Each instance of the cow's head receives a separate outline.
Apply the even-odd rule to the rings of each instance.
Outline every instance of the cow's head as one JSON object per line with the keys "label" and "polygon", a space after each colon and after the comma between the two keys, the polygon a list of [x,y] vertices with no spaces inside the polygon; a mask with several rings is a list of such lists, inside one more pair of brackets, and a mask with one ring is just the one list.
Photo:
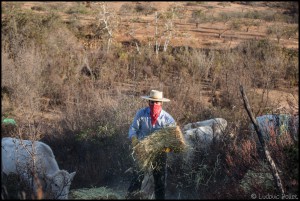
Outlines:
{"label": "cow's head", "polygon": [[77,172],[69,173],[64,170],[60,170],[55,173],[51,175],[46,175],[47,188],[47,192],[51,193],[50,194],[49,197],[53,199],[68,199],[68,196],[71,183],[76,173]]}

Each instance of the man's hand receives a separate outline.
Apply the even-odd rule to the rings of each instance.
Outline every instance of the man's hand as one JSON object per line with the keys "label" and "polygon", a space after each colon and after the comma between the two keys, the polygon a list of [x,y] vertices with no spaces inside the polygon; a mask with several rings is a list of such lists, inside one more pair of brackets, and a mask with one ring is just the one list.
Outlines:
{"label": "man's hand", "polygon": [[139,141],[138,140],[136,136],[134,136],[131,138],[132,144],[133,147],[137,145]]}

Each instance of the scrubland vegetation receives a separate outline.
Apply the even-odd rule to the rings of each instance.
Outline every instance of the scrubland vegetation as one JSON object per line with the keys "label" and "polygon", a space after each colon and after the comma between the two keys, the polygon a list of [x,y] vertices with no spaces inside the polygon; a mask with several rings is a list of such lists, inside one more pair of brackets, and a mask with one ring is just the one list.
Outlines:
{"label": "scrubland vegetation", "polygon": [[[92,49],[83,45],[82,41],[88,40],[81,32],[87,28],[77,23],[75,17],[67,22],[55,11],[63,8],[52,5],[51,12],[37,13],[32,10],[45,11],[46,7],[36,7],[30,11],[23,11],[16,2],[6,3],[2,6],[2,37],[1,52],[2,119],[7,117],[16,119],[17,127],[13,130],[2,125],[2,136],[13,136],[44,141],[51,146],[61,168],[77,172],[71,188],[78,188],[108,185],[112,181],[130,178],[130,174],[124,172],[133,165],[130,156],[131,149],[127,134],[129,126],[137,110],[147,105],[139,96],[148,94],[151,89],[163,90],[164,94],[172,102],[164,104],[164,108],[177,120],[178,125],[218,117],[225,118],[229,124],[223,139],[211,148],[208,153],[198,152],[190,165],[177,162],[170,165],[171,170],[168,191],[173,192],[183,191],[181,198],[191,196],[195,198],[226,199],[238,198],[249,199],[252,193],[261,194],[276,193],[274,181],[257,142],[257,138],[249,133],[249,118],[243,106],[239,89],[241,83],[244,87],[255,115],[278,113],[278,105],[270,100],[268,94],[270,90],[283,90],[291,92],[299,86],[299,50],[286,48],[277,43],[283,38],[292,36],[297,38],[299,33],[287,35],[280,30],[280,22],[292,30],[298,22],[298,11],[288,10],[277,19],[278,13],[250,13],[220,14],[219,19],[231,18],[231,26],[238,28],[240,23],[245,23],[246,19],[259,19],[259,26],[266,26],[268,31],[278,41],[268,38],[245,40],[235,48],[225,49],[194,48],[185,46],[177,47],[168,46],[158,51],[154,44],[130,41],[126,44],[114,41],[110,31],[117,31],[120,25],[114,21],[102,21],[95,19],[95,27],[90,27],[93,39],[98,39],[97,47]],[[298,145],[293,142],[287,133],[283,139],[273,139],[270,143],[271,154],[280,170],[281,177],[287,194],[298,194],[299,165]],[[156,8],[139,6],[133,8],[125,4],[121,8],[122,13],[135,12],[137,16],[150,14],[156,11]],[[69,8],[65,13],[73,15],[91,12],[79,3],[77,7]],[[206,18],[202,12],[198,11],[191,16],[191,23],[200,23]],[[267,27],[269,20],[279,25]],[[258,93],[259,88],[264,93]],[[233,133],[233,138],[227,137]]]}

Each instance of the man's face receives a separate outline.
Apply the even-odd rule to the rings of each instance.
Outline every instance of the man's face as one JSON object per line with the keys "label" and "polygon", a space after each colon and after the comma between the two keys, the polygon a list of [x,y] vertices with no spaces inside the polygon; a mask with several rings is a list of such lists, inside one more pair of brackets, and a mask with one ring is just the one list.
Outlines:
{"label": "man's face", "polygon": [[162,105],[162,102],[158,101],[149,101],[149,105],[154,105],[152,104],[158,105]]}

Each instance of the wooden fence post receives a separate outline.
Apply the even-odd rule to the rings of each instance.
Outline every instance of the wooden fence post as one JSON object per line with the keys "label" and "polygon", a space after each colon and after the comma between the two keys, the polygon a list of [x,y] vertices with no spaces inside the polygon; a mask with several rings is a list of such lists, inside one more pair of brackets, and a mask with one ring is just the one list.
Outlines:
{"label": "wooden fence post", "polygon": [[244,106],[254,126],[255,130],[257,134],[267,160],[271,168],[271,170],[273,177],[276,182],[277,187],[281,194],[282,195],[285,193],[284,190],[280,176],[275,163],[274,162],[271,156],[267,145],[265,142],[264,138],[263,138],[261,130],[256,120],[256,119],[251,111],[251,107],[250,106],[246,95],[244,91],[244,89],[242,85],[240,85],[240,92],[241,92],[244,104]]}

